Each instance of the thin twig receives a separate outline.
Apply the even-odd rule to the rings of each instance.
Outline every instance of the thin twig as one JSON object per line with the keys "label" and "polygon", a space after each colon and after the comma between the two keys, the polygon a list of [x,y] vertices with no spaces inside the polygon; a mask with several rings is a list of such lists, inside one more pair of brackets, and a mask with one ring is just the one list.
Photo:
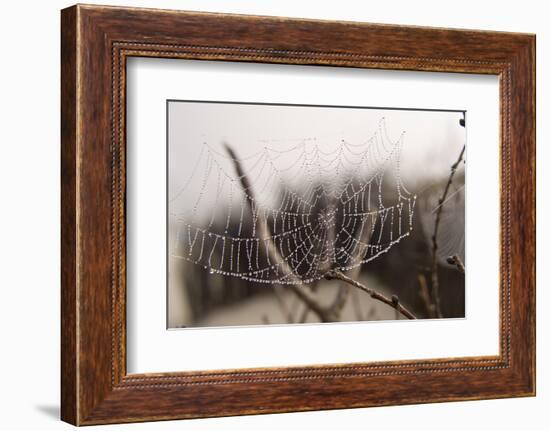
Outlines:
{"label": "thin twig", "polygon": [[431,299],[426,278],[424,274],[418,274],[419,289],[419,293],[420,297],[423,302],[430,317],[435,317],[435,305]]}
{"label": "thin twig", "polygon": [[[257,237],[266,240],[266,250],[269,256],[270,261],[279,263],[283,273],[295,284],[288,284],[289,289],[316,314],[321,322],[329,322],[334,320],[333,314],[319,303],[316,299],[303,288],[298,285],[301,281],[288,264],[286,260],[281,257],[273,241],[270,241],[270,231],[265,218],[258,217]],[[236,154],[230,146],[225,143],[225,148],[233,162],[236,172],[241,184],[242,189],[246,191],[248,205],[253,215],[256,210],[256,203],[253,190],[246,174]]]}
{"label": "thin twig", "polygon": [[[341,282],[339,284],[337,292],[329,308],[332,312],[332,313],[336,314],[339,318],[345,305],[352,290],[347,283]],[[356,266],[356,267],[352,269],[349,276],[353,279],[358,279],[360,271],[360,266]]]}
{"label": "thin twig", "polygon": [[[339,318],[351,292],[357,292],[355,290],[350,289],[348,284],[344,282],[341,282],[334,300],[329,308]],[[360,231],[361,233],[358,239],[359,243],[369,243],[372,230],[368,225],[365,229],[365,221],[363,221]],[[360,275],[361,266],[356,266],[348,273],[348,277],[354,280],[358,279]],[[356,247],[354,251],[352,251],[349,257],[349,261],[357,260],[361,260],[361,247]],[[332,242],[334,242],[335,234],[334,229],[335,227],[333,222],[332,227],[329,233]],[[359,304],[355,300],[354,303],[356,310]],[[330,270],[333,268],[326,268],[325,272]],[[332,210],[331,206],[328,210]]]}
{"label": "thin twig", "polygon": [[399,320],[400,316],[399,308],[399,299],[397,295],[392,295],[392,303],[394,304],[395,310],[395,320]]}
{"label": "thin twig", "polygon": [[438,202],[439,207],[437,208],[434,231],[432,238],[432,256],[431,277],[432,297],[434,302],[436,317],[442,318],[439,290],[438,268],[437,257],[438,244],[437,240],[443,207],[453,180],[454,176],[459,165],[463,158],[465,150],[465,145],[464,145],[456,162],[451,167],[451,171],[444,190],[443,194]]}
{"label": "thin twig", "polygon": [[436,212],[439,208],[447,202],[454,196],[465,188],[465,185],[462,185],[451,193],[445,200],[445,201],[433,208],[431,212],[432,214]]}
{"label": "thin twig", "polygon": [[[270,231],[266,221],[259,216],[258,220],[257,233],[259,238],[264,238],[267,243],[266,248],[271,261],[275,262],[279,262],[286,276],[296,284],[288,284],[289,289],[308,306],[311,311],[315,313],[321,322],[328,322],[337,321],[344,304],[348,296],[348,289],[344,287],[340,287],[334,302],[328,308],[322,305],[310,294],[303,288],[299,286],[301,281],[288,264],[280,255],[275,245],[269,240],[270,236]],[[328,280],[335,279],[342,281],[368,293],[371,297],[388,305],[397,310],[409,319],[416,319],[416,317],[400,303],[395,295],[391,300],[373,289],[369,288],[339,272],[334,270],[328,270],[325,274],[324,278]],[[247,201],[252,213],[254,213],[256,204],[251,186],[245,173],[234,151],[226,144],[226,149],[235,166],[235,170],[240,180],[242,189],[247,191],[248,198]]]}
{"label": "thin twig", "polygon": [[328,309],[324,307],[314,298],[310,294],[306,293],[305,288],[298,286],[300,285],[289,284],[288,288],[308,306],[310,310],[314,312],[318,317],[321,322],[332,322],[336,320],[336,318],[332,312]]}
{"label": "thin twig", "polygon": [[397,296],[393,295],[391,299],[385,296],[377,291],[366,286],[359,282],[348,277],[342,273],[338,271],[331,270],[325,274],[325,278],[329,280],[334,279],[340,280],[349,284],[369,294],[371,298],[375,299],[382,302],[399,311],[401,314],[410,319],[417,319],[412,312],[411,312],[400,303]]}
{"label": "thin twig", "polygon": [[464,264],[458,255],[455,255],[447,257],[447,261],[450,265],[454,265],[461,273],[465,274],[465,266]]}

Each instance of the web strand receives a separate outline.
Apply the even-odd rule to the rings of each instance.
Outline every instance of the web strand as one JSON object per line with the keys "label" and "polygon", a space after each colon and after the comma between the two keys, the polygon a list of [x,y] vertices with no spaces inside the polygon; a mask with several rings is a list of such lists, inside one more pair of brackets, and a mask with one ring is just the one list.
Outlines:
{"label": "web strand", "polygon": [[[202,267],[209,272],[265,284],[306,284],[322,279],[329,270],[346,271],[368,262],[385,253],[412,232],[416,196],[407,191],[401,181],[399,166],[404,134],[394,141],[390,141],[384,118],[372,137],[363,143],[350,143],[342,140],[329,147],[320,145],[314,137],[296,142],[273,142],[277,148],[269,147],[270,141],[262,141],[263,149],[241,159],[214,149],[205,142],[191,174],[169,199],[171,223],[176,226],[175,240],[171,247],[172,256],[186,260]],[[280,259],[274,262],[269,247],[275,248]],[[185,202],[192,202],[192,208],[186,208]]]}

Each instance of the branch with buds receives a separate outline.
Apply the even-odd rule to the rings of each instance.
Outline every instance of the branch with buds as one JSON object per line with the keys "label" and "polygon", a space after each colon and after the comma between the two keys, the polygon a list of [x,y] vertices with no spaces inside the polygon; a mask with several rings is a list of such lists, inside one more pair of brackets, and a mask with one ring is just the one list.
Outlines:
{"label": "branch with buds", "polygon": [[[342,310],[349,296],[349,285],[366,293],[373,299],[381,302],[391,307],[401,314],[409,319],[416,319],[413,313],[403,306],[396,295],[389,298],[377,291],[366,286],[352,278],[347,276],[342,273],[331,268],[325,268],[326,272],[324,278],[328,280],[337,280],[341,282],[333,301],[327,306],[320,303],[310,290],[301,286],[301,278],[292,269],[281,255],[275,244],[269,240],[271,233],[266,219],[259,217],[257,221],[256,234],[261,238],[267,238],[266,251],[271,262],[276,262],[281,269],[287,279],[291,281],[288,287],[318,318],[322,322],[329,322],[338,321]],[[247,192],[247,203],[252,213],[256,213],[256,200],[249,180],[235,152],[229,145],[225,144],[225,148],[233,164],[243,190]],[[372,230],[364,229],[360,240],[366,243],[370,239],[365,236]],[[327,238],[334,238],[333,223],[327,229]],[[357,268],[353,273],[355,277],[359,274]]]}

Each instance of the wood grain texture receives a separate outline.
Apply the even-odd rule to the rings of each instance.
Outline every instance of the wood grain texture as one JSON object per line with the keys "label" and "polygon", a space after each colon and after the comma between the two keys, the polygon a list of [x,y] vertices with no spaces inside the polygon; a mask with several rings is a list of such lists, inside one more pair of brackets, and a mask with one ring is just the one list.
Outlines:
{"label": "wood grain texture", "polygon": [[[321,21],[92,6],[75,6],[62,12],[62,419],[76,425],[197,417],[310,410],[533,395],[535,391],[535,182],[534,101],[535,39],[534,35]],[[494,74],[500,76],[501,134],[501,210],[500,355],[495,357],[444,358],[431,360],[258,369],[126,375],[125,339],[125,180],[125,138],[126,58],[136,56],[313,65]]]}

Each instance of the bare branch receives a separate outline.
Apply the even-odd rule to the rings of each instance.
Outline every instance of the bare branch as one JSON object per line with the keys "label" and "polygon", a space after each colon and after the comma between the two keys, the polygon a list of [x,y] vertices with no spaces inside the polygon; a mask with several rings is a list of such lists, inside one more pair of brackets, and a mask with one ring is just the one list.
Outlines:
{"label": "bare branch", "polygon": [[332,270],[325,274],[325,278],[329,280],[334,279],[340,280],[349,284],[369,294],[371,298],[375,299],[382,302],[399,311],[401,314],[410,319],[417,319],[412,312],[411,312],[400,303],[397,296],[393,295],[391,299],[388,298],[379,292],[364,285],[355,280],[348,277],[341,272]]}
{"label": "bare branch", "polygon": [[439,291],[439,285],[437,257],[438,244],[437,240],[440,224],[442,211],[455,174],[458,167],[463,158],[465,151],[465,145],[464,145],[457,160],[451,167],[451,171],[443,193],[439,200],[435,220],[434,232],[432,238],[432,255],[431,278],[431,290],[435,308],[436,317],[440,318],[442,317]]}
{"label": "bare branch", "polygon": [[[286,261],[279,253],[274,243],[270,240],[271,234],[266,218],[258,217],[257,236],[267,242],[267,251],[271,260],[274,262],[278,262],[282,268],[283,273],[289,277],[289,279],[299,283],[299,279],[292,270]],[[252,212],[255,213],[257,205],[253,190],[250,184],[247,176],[242,168],[241,164],[233,150],[226,144],[225,147],[232,160],[241,183],[243,190],[247,192],[247,201]]]}
{"label": "bare branch", "polygon": [[435,309],[435,305],[431,298],[426,278],[424,274],[418,274],[419,290],[420,297],[423,302],[430,317],[436,317]]}
{"label": "bare branch", "polygon": [[[339,315],[344,307],[350,294],[352,291],[349,287],[349,283],[341,282],[337,294],[330,308],[334,312]],[[369,243],[372,232],[371,226],[365,226],[365,221],[363,220],[360,231],[361,233],[358,239],[358,244],[364,243],[365,244]],[[357,246],[351,253],[349,257],[348,262],[355,260],[360,260],[362,252],[361,247]],[[353,268],[349,273],[348,277],[355,280],[359,279],[361,267],[358,265]],[[355,302],[355,312],[358,317],[362,314],[358,310],[358,304]],[[334,224],[332,227],[332,240],[334,240],[335,233],[334,232]],[[353,292],[357,292],[354,289]],[[360,317],[358,320],[362,320]]]}
{"label": "bare branch", "polygon": [[[331,312],[323,307],[317,300],[304,289],[298,286],[301,281],[288,264],[286,260],[280,255],[273,241],[270,241],[271,234],[265,218],[258,217],[257,236],[267,242],[266,248],[270,261],[278,263],[284,273],[293,284],[288,285],[289,289],[309,307],[318,317],[323,322],[328,322],[333,320],[333,316]],[[247,192],[247,202],[252,213],[255,213],[257,204],[255,199],[253,190],[247,176],[242,167],[240,162],[232,148],[226,143],[225,148],[233,162],[236,172],[241,184],[242,189]]]}
{"label": "bare branch", "polygon": [[450,265],[454,265],[460,272],[464,274],[465,272],[465,268],[464,264],[458,255],[455,255],[447,257],[447,261]]}
{"label": "bare branch", "polygon": [[[266,220],[259,217],[258,222],[257,231],[258,237],[267,242],[266,247],[269,257],[272,262],[278,262],[283,272],[294,284],[288,284],[288,288],[313,312],[315,313],[321,322],[330,322],[338,320],[341,311],[348,297],[349,291],[346,286],[341,286],[333,303],[328,308],[322,305],[310,294],[305,289],[300,287],[301,280],[294,272],[283,257],[279,253],[274,243],[269,240],[271,236]],[[339,272],[329,269],[324,278],[329,280],[336,279],[346,283],[366,292],[373,298],[386,304],[398,311],[403,315],[410,319],[417,319],[414,315],[401,304],[396,295],[389,299],[380,293],[367,287],[360,283]],[[248,198],[247,201],[250,208],[253,213],[255,213],[256,203],[251,185],[234,151],[226,144],[225,147],[235,167],[236,172],[241,183],[242,188],[247,191]],[[361,237],[366,240],[364,233]],[[305,321],[305,314],[301,319]],[[366,229],[367,234],[371,229]]]}

